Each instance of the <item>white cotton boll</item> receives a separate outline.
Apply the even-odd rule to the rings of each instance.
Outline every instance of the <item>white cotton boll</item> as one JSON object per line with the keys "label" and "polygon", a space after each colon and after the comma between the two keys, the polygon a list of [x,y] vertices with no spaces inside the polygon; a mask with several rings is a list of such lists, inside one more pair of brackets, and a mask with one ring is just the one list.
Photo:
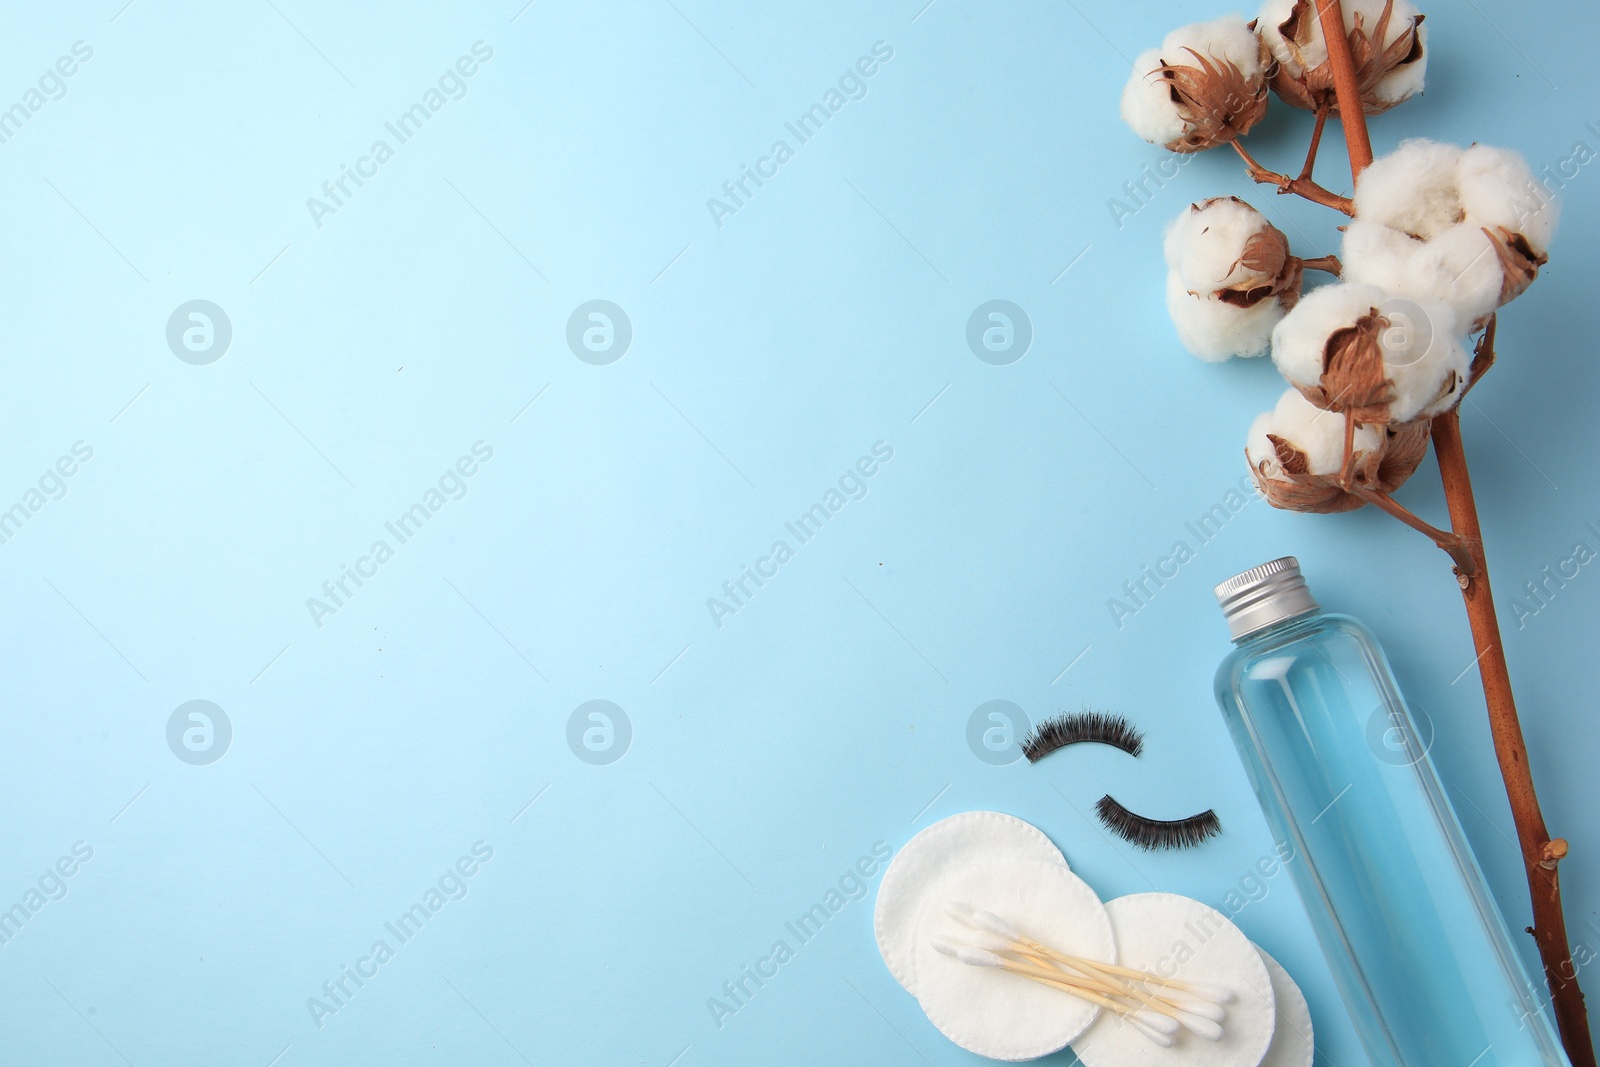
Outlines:
{"label": "white cotton boll", "polygon": [[[1554,198],[1536,180],[1524,160],[1517,153],[1481,144],[1464,150],[1434,142],[1413,139],[1369,167],[1358,182],[1354,201],[1358,217],[1347,229],[1343,261],[1347,279],[1450,305],[1464,329],[1480,325],[1495,309],[1527,289],[1546,261],[1558,214]],[[1384,226],[1424,240],[1408,244],[1383,230]]]}
{"label": "white cotton boll", "polygon": [[1166,81],[1156,73],[1162,66],[1162,55],[1160,49],[1151,49],[1141,53],[1134,61],[1134,68],[1122,95],[1121,117],[1137,135],[1151,144],[1168,145],[1181,139],[1185,132],[1185,124]]}
{"label": "white cotton boll", "polygon": [[1357,217],[1394,228],[1426,240],[1461,221],[1465,214],[1458,184],[1462,150],[1455,146],[1423,139],[1413,139],[1404,142],[1394,151],[1374,161],[1362,174],[1356,184],[1354,203]]}
{"label": "white cotton boll", "polygon": [[1449,305],[1455,321],[1464,326],[1480,320],[1499,305],[1503,270],[1488,238],[1481,229],[1467,222],[1451,227],[1427,243],[1374,222],[1356,219],[1347,225],[1341,255],[1344,281],[1377,287],[1387,293],[1407,295],[1420,301]]}
{"label": "white cotton boll", "polygon": [[[1327,52],[1319,24],[1315,29],[1312,40],[1299,49],[1298,57],[1290,48],[1278,28],[1290,17],[1297,0],[1266,0],[1258,16],[1258,28],[1262,38],[1267,44],[1274,58],[1296,75],[1302,73],[1304,69],[1316,67],[1328,59]],[[1350,14],[1346,8],[1347,21]]]}
{"label": "white cotton boll", "polygon": [[[1389,405],[1391,420],[1398,423],[1439,413],[1453,406],[1466,382],[1470,361],[1465,349],[1454,335],[1455,317],[1447,306],[1436,304],[1414,304],[1406,298],[1391,298],[1382,309],[1392,324],[1379,336],[1386,370],[1395,391]],[[1419,308],[1422,321],[1418,323],[1408,321]]]}
{"label": "white cotton boll", "polygon": [[1247,240],[1271,226],[1264,216],[1249,204],[1232,197],[1221,197],[1185,209],[1169,224],[1164,242],[1164,254],[1168,267],[1179,274],[1186,289],[1202,295],[1210,295],[1251,274],[1240,262]]}
{"label": "white cotton boll", "polygon": [[1340,256],[1343,281],[1374,286],[1389,292],[1407,291],[1408,284],[1413,275],[1413,260],[1426,247],[1425,243],[1399,230],[1371,221],[1357,218],[1346,225]]}
{"label": "white cotton boll", "polygon": [[1192,63],[1193,59],[1187,49],[1208,58],[1230,62],[1248,79],[1262,72],[1263,65],[1259,39],[1241,15],[1235,14],[1178,28],[1167,35],[1162,44],[1161,54],[1168,62],[1177,64]]}
{"label": "white cotton boll", "polygon": [[1478,226],[1501,227],[1509,232],[1522,234],[1535,252],[1547,255],[1558,218],[1557,204],[1549,191],[1537,181],[1525,160],[1514,151],[1477,143],[1462,153],[1458,169],[1458,183],[1460,199],[1469,221]]}
{"label": "white cotton boll", "polygon": [[1169,312],[1186,349],[1204,360],[1219,361],[1234,356],[1264,355],[1273,327],[1284,315],[1284,306],[1297,298],[1301,276],[1300,262],[1288,254],[1287,240],[1256,209],[1234,197],[1219,197],[1186,208],[1168,227],[1163,248],[1168,267],[1167,300]]}
{"label": "white cotton boll", "polygon": [[1403,292],[1421,299],[1446,304],[1453,310],[1455,321],[1464,327],[1477,323],[1500,305],[1504,271],[1491,241],[1483,229],[1469,220],[1450,229],[1420,246]]}
{"label": "white cotton boll", "polygon": [[1191,295],[1176,271],[1169,271],[1166,292],[1167,308],[1181,342],[1190,353],[1207,362],[1222,362],[1233,356],[1254,357],[1266,354],[1273,327],[1283,316],[1282,306],[1274,299],[1264,300],[1252,307],[1241,308],[1214,298]]}
{"label": "white cotton boll", "polygon": [[[1424,89],[1427,60],[1427,23],[1420,23],[1416,28],[1420,54],[1416,60],[1399,66],[1378,80],[1369,93],[1388,107],[1400,103]],[[1345,0],[1343,6],[1346,28],[1353,28],[1358,14],[1367,33],[1374,34],[1385,7],[1385,0]],[[1394,0],[1384,40],[1373,44],[1380,50],[1395,42],[1406,30],[1419,12],[1408,0]]]}
{"label": "white cotton boll", "polygon": [[[1363,112],[1370,115],[1384,112],[1423,90],[1427,61],[1426,28],[1415,8],[1406,0],[1346,0],[1342,7],[1346,35],[1355,64]],[[1319,5],[1310,0],[1268,0],[1258,20],[1259,33],[1277,62],[1270,79],[1273,90],[1290,105],[1312,111],[1337,104],[1332,68],[1321,25]]]}
{"label": "white cotton boll", "polygon": [[1242,18],[1237,15],[1182,27],[1169,33],[1161,47],[1140,53],[1122,95],[1121,113],[1126,122],[1141,138],[1175,152],[1197,152],[1226,143],[1248,132],[1264,116],[1267,106],[1269,60],[1258,37]]}
{"label": "white cotton boll", "polygon": [[[1408,422],[1419,417],[1435,415],[1453,406],[1466,384],[1470,366],[1470,355],[1460,339],[1459,320],[1448,304],[1411,300],[1405,297],[1389,297],[1380,309],[1391,324],[1380,336],[1386,369],[1396,392],[1390,404],[1392,421]],[[1420,323],[1410,320],[1420,314]]]}
{"label": "white cotton boll", "polygon": [[[1328,54],[1319,19],[1314,8],[1308,13],[1310,32],[1308,40],[1294,47],[1283,37],[1280,28],[1290,17],[1297,5],[1297,0],[1265,0],[1257,19],[1258,31],[1276,60],[1296,75],[1327,62]],[[1342,9],[1347,33],[1355,28],[1358,15],[1366,32],[1372,35],[1383,12],[1386,0],[1345,0]],[[1410,25],[1419,12],[1408,0],[1395,0],[1382,46],[1393,43]],[[1382,94],[1383,98],[1397,103],[1409,96],[1409,92],[1401,93],[1405,83],[1398,82]],[[1406,66],[1419,68],[1414,76],[1416,90],[1421,88],[1425,57]],[[1383,80],[1397,79],[1401,72],[1397,70]],[[1419,36],[1426,31],[1419,25]]]}
{"label": "white cotton boll", "polygon": [[1329,339],[1337,332],[1353,327],[1375,311],[1388,325],[1379,325],[1373,338],[1389,390],[1387,402],[1359,396],[1344,397],[1342,406],[1371,412],[1356,415],[1364,421],[1404,422],[1448,408],[1465,382],[1469,363],[1466,351],[1456,337],[1457,317],[1449,304],[1392,295],[1375,286],[1344,282],[1308,292],[1274,329],[1271,341],[1273,360],[1284,377],[1301,390],[1325,390],[1332,404],[1341,400],[1341,386],[1323,379]]}
{"label": "white cotton boll", "polygon": [[1279,371],[1294,386],[1311,389],[1320,383],[1327,340],[1335,331],[1352,325],[1372,308],[1383,302],[1386,294],[1375,286],[1339,282],[1308,291],[1295,307],[1276,325],[1271,338],[1272,358]]}
{"label": "white cotton boll", "polygon": [[[1278,453],[1267,434],[1277,436],[1306,455],[1309,475],[1334,475],[1342,469],[1345,453],[1346,416],[1318,408],[1294,389],[1289,389],[1280,397],[1273,410],[1257,416],[1250,428],[1247,440],[1247,458],[1252,469],[1258,469],[1264,460],[1269,475],[1277,469]],[[1353,439],[1353,448],[1356,453],[1376,451],[1382,440],[1379,430],[1370,426],[1357,426]]]}
{"label": "white cotton boll", "polygon": [[[1380,79],[1371,90],[1372,95],[1389,107],[1404,102],[1424,90],[1426,78],[1429,27],[1425,22],[1416,26],[1416,33],[1421,53],[1415,61],[1401,65]],[[1407,20],[1417,12],[1402,0],[1397,0],[1390,26],[1406,24],[1400,21],[1404,8]]]}

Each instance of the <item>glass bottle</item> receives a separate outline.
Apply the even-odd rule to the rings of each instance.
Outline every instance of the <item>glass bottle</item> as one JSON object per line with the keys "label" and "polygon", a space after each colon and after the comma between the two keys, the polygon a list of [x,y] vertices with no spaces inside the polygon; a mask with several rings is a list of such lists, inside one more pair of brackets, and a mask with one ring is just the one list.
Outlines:
{"label": "glass bottle", "polygon": [[1374,635],[1355,618],[1320,612],[1293,557],[1281,558],[1230,578],[1215,589],[1236,645],[1216,673],[1215,696],[1276,840],[1293,845],[1294,859],[1287,865],[1351,1020],[1373,1067],[1569,1067],[1544,1008],[1543,990],[1530,982],[1426,750],[1432,731],[1420,734]]}

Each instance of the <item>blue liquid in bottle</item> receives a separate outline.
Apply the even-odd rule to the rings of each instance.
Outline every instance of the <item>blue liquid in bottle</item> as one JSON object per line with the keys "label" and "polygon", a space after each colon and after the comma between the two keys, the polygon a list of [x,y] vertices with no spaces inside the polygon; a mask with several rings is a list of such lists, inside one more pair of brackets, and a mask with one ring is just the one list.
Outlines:
{"label": "blue liquid in bottle", "polygon": [[1216,588],[1238,645],[1217,670],[1216,697],[1274,837],[1294,846],[1296,857],[1288,866],[1350,1017],[1372,1067],[1570,1067],[1542,1005],[1541,989],[1530,982],[1428,755],[1377,641],[1357,619],[1319,612],[1291,556],[1240,574]]}

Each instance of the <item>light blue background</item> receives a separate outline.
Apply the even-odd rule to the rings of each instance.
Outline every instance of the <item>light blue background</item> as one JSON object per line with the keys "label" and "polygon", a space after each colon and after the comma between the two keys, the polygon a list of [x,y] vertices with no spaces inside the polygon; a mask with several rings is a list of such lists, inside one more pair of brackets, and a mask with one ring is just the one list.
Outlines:
{"label": "light blue background", "polygon": [[[0,551],[4,667],[0,907],[19,899],[78,840],[95,854],[0,952],[0,1059],[31,1064],[966,1063],[882,968],[871,936],[871,896],[849,904],[720,1029],[706,1005],[879,840],[896,847],[933,819],[980,806],[1013,812],[1041,826],[1104,897],[1161,887],[1219,904],[1272,845],[1210,697],[1211,671],[1228,647],[1209,586],[1262,559],[1298,553],[1325,605],[1364,617],[1383,637],[1405,689],[1439,726],[1434,755],[1512,928],[1527,924],[1526,896],[1455,584],[1438,550],[1380,514],[1298,517],[1251,502],[1120,630],[1106,604],[1240,481],[1245,426],[1282,388],[1266,361],[1207,367],[1181,353],[1161,308],[1160,230],[1192,198],[1238,192],[1264,208],[1307,256],[1335,250],[1332,215],[1252,188],[1231,154],[1197,158],[1119,229],[1106,202],[1161,157],[1116,119],[1128,57],[1203,10],[1171,3],[716,3],[709,0],[348,5],[110,1],[7,6],[0,42],[0,105],[9,105],[79,39],[94,55],[1,150],[0,506],[9,506],[80,439],[95,455]],[[1463,415],[1529,746],[1552,830],[1574,839],[1564,878],[1573,939],[1600,946],[1594,652],[1600,577],[1587,568],[1519,631],[1509,599],[1580,540],[1599,546],[1594,287],[1599,165],[1570,181],[1554,262],[1502,320],[1502,360]],[[1380,153],[1410,134],[1510,145],[1541,167],[1600,144],[1592,5],[1475,0],[1432,5],[1429,92],[1373,125]],[[1087,704],[1126,713],[1149,735],[1144,758],[1080,748],[1036,765],[989,766],[967,748],[967,717],[990,699],[1014,700],[1034,719]],[[1326,1064],[1363,1063],[1293,891],[1281,874],[1236,920],[1295,974],[1309,998]],[[705,605],[878,440],[894,450],[868,487],[719,629]],[[306,201],[481,39],[494,58],[335,215],[313,224]],[[306,603],[480,439],[494,458],[334,616],[314,626]],[[494,858],[336,1014],[315,1025],[306,1004],[478,840]],[[894,57],[720,229],[705,205],[880,40]],[[1197,851],[1144,856],[1103,835],[1085,814],[1105,791],[1155,817],[1215,807],[1227,832]],[[214,700],[232,719],[232,748],[209,767],[180,763],[164,740],[168,715],[189,699]],[[965,346],[967,315],[995,297],[1023,306],[1036,336],[1019,363],[991,367]],[[581,363],[564,343],[572,309],[599,297],[626,309],[635,339],[614,365]],[[235,336],[216,364],[181,363],[164,342],[172,309],[197,297],[225,308]],[[634,737],[621,761],[593,767],[567,747],[567,717],[592,698],[625,708]],[[1297,169],[1309,119],[1277,104],[1254,149],[1268,164]],[[1430,461],[1402,498],[1437,521],[1445,514]],[[1337,131],[1331,129],[1322,179],[1349,188]]]}

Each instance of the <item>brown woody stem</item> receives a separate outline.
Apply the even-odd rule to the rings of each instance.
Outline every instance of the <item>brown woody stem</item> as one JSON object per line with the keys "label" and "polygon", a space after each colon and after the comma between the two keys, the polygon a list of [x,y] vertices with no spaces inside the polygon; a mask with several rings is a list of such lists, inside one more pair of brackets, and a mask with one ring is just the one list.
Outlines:
{"label": "brown woody stem", "polygon": [[[1517,832],[1529,888],[1534,925],[1530,929],[1538,947],[1562,1041],[1573,1067],[1597,1067],[1583,996],[1571,956],[1561,899],[1558,866],[1569,850],[1566,840],[1549,836],[1539,805],[1513,695],[1503,642],[1492,597],[1475,501],[1460,431],[1459,406],[1433,419],[1431,433],[1454,532],[1471,557],[1471,569],[1456,567],[1473,638],[1493,742]],[[1318,14],[1330,57],[1339,112],[1355,181],[1373,158],[1340,0],[1317,0]],[[1491,322],[1473,364],[1479,374],[1493,361],[1493,327]]]}
{"label": "brown woody stem", "polygon": [[1459,574],[1468,575],[1480,573],[1477,561],[1465,539],[1456,534],[1438,529],[1416,515],[1383,491],[1366,487],[1354,481],[1346,489],[1427,536],[1440,548],[1452,557]]}
{"label": "brown woody stem", "polygon": [[1571,958],[1561,896],[1558,863],[1568,853],[1567,841],[1549,835],[1537,796],[1514,698],[1484,555],[1477,512],[1459,426],[1459,409],[1454,409],[1432,420],[1432,437],[1453,527],[1466,541],[1476,566],[1476,574],[1463,574],[1462,595],[1479,658],[1477,662],[1486,701],[1491,734],[1514,821],[1531,896],[1534,936],[1545,972],[1562,1041],[1574,1067],[1596,1067],[1583,993],[1576,979],[1577,969]]}
{"label": "brown woody stem", "polygon": [[1315,163],[1326,121],[1332,106],[1326,102],[1319,106],[1316,112],[1315,122],[1306,160],[1299,178],[1305,180],[1311,180]]}
{"label": "brown woody stem", "polygon": [[1254,182],[1276,186],[1280,195],[1292,193],[1308,200],[1339,211],[1353,217],[1354,209],[1351,200],[1330,191],[1307,177],[1294,178],[1268,169],[1259,164],[1236,139],[1229,142],[1245,163],[1249,175]]}
{"label": "brown woody stem", "polygon": [[1496,359],[1495,344],[1497,325],[1497,314],[1491,314],[1485,328],[1484,334],[1480,338],[1476,346],[1473,360],[1469,367],[1467,383],[1461,394],[1462,400],[1493,365]]}
{"label": "brown woody stem", "polygon": [[1318,0],[1316,5],[1332,71],[1336,98],[1354,181],[1372,161],[1373,156],[1354,62],[1345,28],[1341,2],[1337,0]]}
{"label": "brown woody stem", "polygon": [[1340,485],[1347,491],[1351,491],[1353,487],[1353,472],[1355,464],[1354,445],[1355,420],[1346,414],[1344,418],[1345,427],[1344,432],[1344,457],[1340,473]]}
{"label": "brown woody stem", "polygon": [[1337,276],[1342,275],[1342,264],[1337,256],[1331,254],[1325,256],[1307,259],[1302,259],[1302,268],[1307,269],[1317,270]]}

